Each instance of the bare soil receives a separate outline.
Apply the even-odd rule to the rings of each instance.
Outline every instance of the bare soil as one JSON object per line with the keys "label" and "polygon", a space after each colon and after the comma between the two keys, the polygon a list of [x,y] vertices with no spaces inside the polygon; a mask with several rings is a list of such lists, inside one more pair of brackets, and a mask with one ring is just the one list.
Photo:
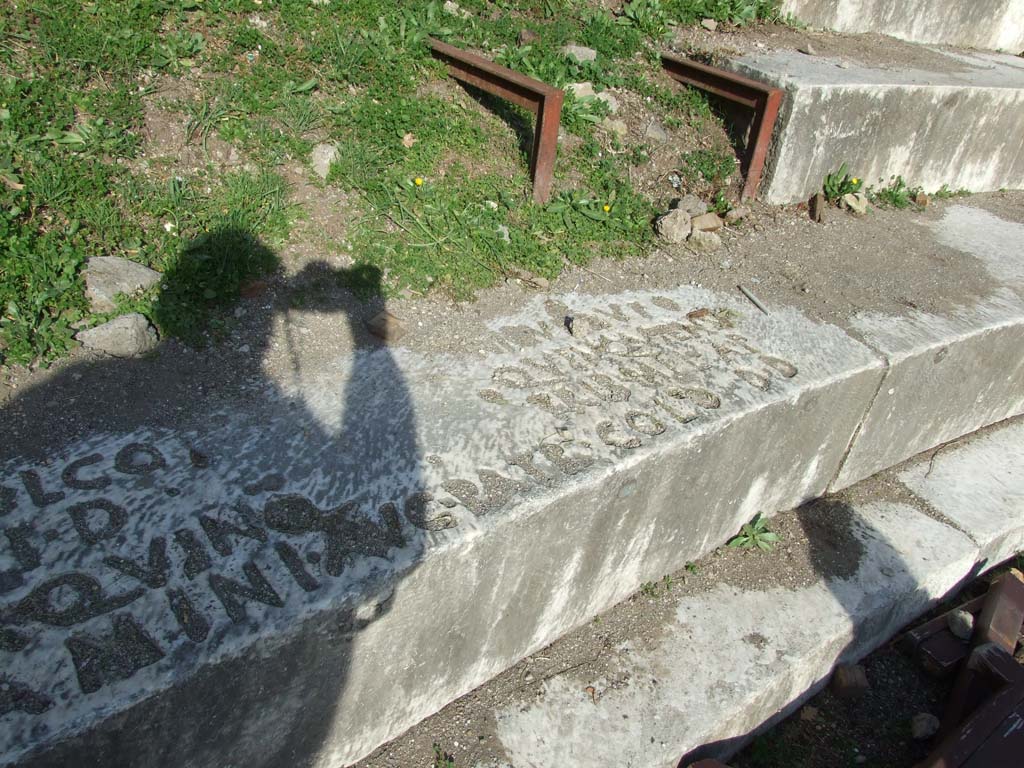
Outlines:
{"label": "bare soil", "polygon": [[713,33],[699,27],[681,27],[677,29],[673,42],[674,49],[680,52],[722,58],[740,55],[763,54],[778,51],[798,51],[805,55],[827,59],[839,65],[854,65],[883,70],[919,70],[946,73],[967,72],[973,69],[969,64],[946,55],[941,47],[917,45],[876,33],[851,35],[822,30],[798,29],[781,25],[756,24],[740,27],[721,27]]}
{"label": "bare soil", "polygon": [[[644,259],[600,260],[585,268],[570,268],[549,286],[550,293],[578,292],[599,295],[628,290],[656,290],[690,283],[739,295],[737,285],[745,285],[769,308],[792,305],[812,318],[849,328],[852,317],[861,311],[901,315],[913,309],[938,313],[989,296],[997,285],[979,259],[936,242],[928,229],[951,204],[991,209],[1010,221],[1024,222],[1024,192],[1000,192],[935,202],[922,212],[875,209],[862,218],[831,208],[827,224],[812,223],[801,206],[777,208],[754,205],[747,219],[722,231],[723,249],[710,253],[694,253],[685,246],[663,246]],[[241,398],[254,381],[287,381],[298,370],[313,370],[369,341],[352,337],[342,315],[371,317],[380,307],[364,305],[334,283],[316,284],[315,270],[304,270],[302,279],[281,272],[266,281],[225,318],[223,331],[204,348],[188,348],[170,339],[153,356],[112,366],[80,349],[47,370],[8,369],[0,382],[0,402],[6,435],[0,456],[45,456],[49,450],[92,431],[129,430],[140,426],[182,428],[203,403]],[[488,352],[480,340],[481,324],[520,308],[539,291],[533,283],[513,278],[497,287],[480,292],[475,302],[457,303],[443,297],[396,299],[387,304],[408,332],[397,344],[423,354],[444,353],[476,355]],[[332,257],[315,245],[303,257],[316,262],[347,259],[346,250]],[[50,392],[46,402],[27,395],[34,390]]]}

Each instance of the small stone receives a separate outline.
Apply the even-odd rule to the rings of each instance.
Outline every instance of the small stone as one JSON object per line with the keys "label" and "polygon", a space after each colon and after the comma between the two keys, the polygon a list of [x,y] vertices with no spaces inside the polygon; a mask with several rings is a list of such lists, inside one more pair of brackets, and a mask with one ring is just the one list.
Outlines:
{"label": "small stone", "polygon": [[849,210],[856,215],[865,215],[869,206],[869,202],[867,196],[862,192],[845,194],[841,199],[841,203]]}
{"label": "small stone", "polygon": [[138,313],[130,313],[116,318],[96,327],[80,332],[74,336],[86,348],[116,357],[127,358],[139,356],[154,349],[158,343],[157,334],[144,316]]}
{"label": "small stone", "polygon": [[973,634],[974,626],[974,617],[970,612],[962,610],[957,610],[947,615],[947,625],[951,633],[956,637],[962,640],[969,640]]}
{"label": "small stone", "polygon": [[86,295],[94,312],[110,312],[116,309],[115,297],[119,294],[130,294],[147,289],[161,280],[161,274],[141,264],[124,258],[111,256],[99,256],[88,259],[84,275],[86,290]]}
{"label": "small stone", "polygon": [[596,94],[596,98],[606,104],[610,113],[615,114],[618,112],[620,107],[619,102],[614,95],[607,91]]}
{"label": "small stone", "polygon": [[528,29],[523,29],[518,33],[517,40],[517,44],[521,47],[530,45],[537,41],[539,37],[536,33]]}
{"label": "small stone", "polygon": [[708,212],[692,218],[692,226],[694,230],[714,232],[720,230],[724,225],[723,221],[716,213]]}
{"label": "small stone", "polygon": [[864,667],[860,665],[839,665],[834,671],[831,684],[833,694],[842,699],[848,699],[859,698],[871,690]]}
{"label": "small stone", "polygon": [[707,204],[695,195],[689,194],[675,201],[672,207],[676,209],[685,211],[691,217],[699,216],[707,212]]}
{"label": "small stone", "polygon": [[567,331],[574,337],[583,338],[593,335],[600,330],[601,326],[585,316],[568,315],[564,319],[564,324]]}
{"label": "small stone", "polygon": [[657,219],[655,225],[655,229],[658,235],[670,243],[683,243],[690,235],[692,230],[691,217],[687,212],[681,209],[673,209]]}
{"label": "small stone", "polygon": [[704,18],[700,23],[703,28],[707,30],[712,32],[716,31],[718,26],[718,22],[711,18]]}
{"label": "small stone", "polygon": [[538,288],[545,289],[549,287],[549,281],[545,278],[533,274],[525,269],[515,268],[510,272],[510,277],[514,278]]}
{"label": "small stone", "polygon": [[827,207],[827,200],[822,192],[817,192],[812,196],[808,202],[809,215],[812,221],[819,223],[824,223],[825,211]]}
{"label": "small stone", "polygon": [[926,207],[930,202],[930,198],[927,194],[922,191],[918,191],[913,198],[913,202],[917,205],[921,207]]}
{"label": "small stone", "polygon": [[597,53],[594,49],[573,44],[569,44],[562,47],[561,51],[564,56],[574,59],[579,62],[586,62],[595,61],[597,57]]}
{"label": "small stone", "polygon": [[577,83],[571,83],[567,85],[567,90],[571,91],[577,99],[583,99],[591,97],[597,97],[592,82],[579,82]]}
{"label": "small stone", "polygon": [[716,250],[722,246],[722,242],[718,234],[712,231],[707,231],[695,229],[691,233],[686,243],[696,250],[711,251]]}
{"label": "small stone", "polygon": [[331,164],[337,160],[338,156],[338,147],[332,144],[318,144],[313,149],[311,155],[311,165],[315,173],[321,178],[326,179],[329,173]]}
{"label": "small stone", "polygon": [[510,231],[507,225],[502,224],[497,226],[496,229],[498,235],[501,240],[506,243],[510,243]]}
{"label": "small stone", "polygon": [[726,212],[724,217],[726,222],[731,224],[741,221],[750,215],[750,209],[744,206],[738,206]]}
{"label": "small stone", "polygon": [[405,335],[406,330],[399,319],[386,310],[382,310],[367,322],[367,328],[374,335],[386,342],[390,343],[398,340]]}
{"label": "small stone", "polygon": [[809,705],[802,707],[800,714],[800,719],[805,722],[814,722],[818,719],[820,712],[816,707]]}
{"label": "small stone", "polygon": [[663,144],[668,142],[670,138],[668,132],[662,124],[656,120],[652,120],[645,129],[644,138],[658,144]]}
{"label": "small stone", "polygon": [[443,10],[450,15],[465,19],[471,18],[472,14],[468,11],[461,8],[457,3],[452,0],[446,0],[443,5]]}
{"label": "small stone", "polygon": [[606,118],[600,123],[605,130],[616,135],[621,138],[625,137],[628,132],[628,127],[624,121],[616,119]]}
{"label": "small stone", "polygon": [[921,741],[929,739],[937,733],[940,727],[940,722],[938,718],[929,713],[917,713],[911,720],[911,731],[912,737],[916,740]]}
{"label": "small stone", "polygon": [[807,44],[797,49],[800,53],[810,56],[816,56],[817,52],[815,48],[808,42]]}

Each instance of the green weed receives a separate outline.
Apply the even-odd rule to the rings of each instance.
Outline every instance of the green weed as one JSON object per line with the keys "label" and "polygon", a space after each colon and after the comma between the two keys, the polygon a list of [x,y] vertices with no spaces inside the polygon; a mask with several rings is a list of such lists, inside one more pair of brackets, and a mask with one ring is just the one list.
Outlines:
{"label": "green weed", "polygon": [[691,24],[708,17],[717,21],[740,25],[754,22],[759,19],[775,20],[779,17],[778,2],[774,0],[666,0],[665,5],[669,14],[683,24]]}
{"label": "green weed", "polygon": [[667,31],[669,26],[674,24],[674,20],[670,19],[668,13],[659,0],[631,0],[622,7],[617,23],[634,26],[645,35],[651,38],[661,38]]}
{"label": "green weed", "polygon": [[654,582],[644,582],[640,588],[640,593],[644,596],[650,598],[655,598],[659,595],[658,585]]}
{"label": "green weed", "polygon": [[951,190],[945,183],[939,189],[933,192],[931,196],[936,199],[952,199],[958,197],[970,196],[972,193],[965,188],[955,190]]}
{"label": "green weed", "polygon": [[725,182],[736,169],[735,156],[729,152],[700,149],[684,153],[681,158],[680,174],[683,178],[692,183],[702,180],[710,185],[719,185]]}
{"label": "green weed", "polygon": [[869,193],[871,200],[877,204],[883,205],[899,209],[904,209],[914,205],[914,198],[922,191],[920,187],[911,187],[907,185],[902,176],[897,175],[890,178],[889,185],[879,188],[872,188]]}
{"label": "green weed", "polygon": [[[7,364],[53,359],[70,350],[75,325],[104,319],[88,313],[81,270],[92,255],[121,255],[163,271],[162,286],[125,304],[149,317],[163,333],[201,341],[245,282],[276,268],[275,249],[287,239],[294,216],[278,166],[306,162],[315,142],[328,141],[344,148],[326,183],[350,191],[356,212],[345,234],[361,264],[381,270],[384,292],[442,290],[460,299],[521,269],[552,279],[567,265],[643,252],[650,238],[651,204],[630,183],[629,164],[644,162],[643,147],[618,146],[597,129],[607,110],[600,100],[567,99],[562,124],[580,139],[576,148],[560,148],[554,197],[546,206],[533,203],[527,165],[532,116],[514,107],[463,93],[447,81],[445,66],[433,58],[425,41],[432,36],[482,52],[557,87],[587,80],[599,88],[628,86],[649,97],[667,126],[714,119],[703,96],[692,90],[658,85],[657,38],[673,24],[707,16],[738,21],[762,15],[764,3],[733,0],[631,0],[619,15],[575,0],[465,1],[470,19],[445,13],[439,0],[387,4],[366,0],[320,5],[265,2],[257,7],[239,0],[92,0],[84,5],[62,0],[31,0],[11,6],[0,25],[0,352]],[[139,171],[145,110],[157,83],[181,85],[185,95],[161,109],[179,117],[187,141],[206,148],[215,136],[243,152],[252,165],[242,174],[210,165],[194,170],[150,161],[148,176]],[[734,168],[721,155],[683,159],[693,178],[719,184]],[[559,50],[570,41],[593,47],[598,60],[580,64]],[[523,27],[539,34],[529,46],[515,44]]]}
{"label": "green weed", "polygon": [[859,191],[862,185],[862,180],[850,174],[845,162],[840,165],[838,170],[828,173],[824,179],[822,189],[826,199],[830,202],[835,203],[845,195]]}
{"label": "green weed", "polygon": [[739,534],[728,541],[727,547],[750,549],[757,548],[769,552],[780,539],[778,535],[768,529],[766,520],[758,513],[749,523],[744,524]]}
{"label": "green weed", "polygon": [[433,761],[433,768],[456,768],[455,758],[452,755],[447,753],[435,742],[433,745],[434,760]]}

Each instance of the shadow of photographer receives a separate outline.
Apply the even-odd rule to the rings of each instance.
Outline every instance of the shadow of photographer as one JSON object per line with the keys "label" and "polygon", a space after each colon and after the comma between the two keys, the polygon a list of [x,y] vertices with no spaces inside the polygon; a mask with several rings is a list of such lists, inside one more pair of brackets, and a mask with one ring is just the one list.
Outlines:
{"label": "shadow of photographer", "polygon": [[[392,351],[367,331],[366,322],[383,308],[380,270],[367,264],[341,270],[319,261],[241,304],[238,341],[195,349],[170,341],[148,358],[71,360],[0,405],[0,418],[10,439],[0,451],[7,508],[0,511],[0,540],[13,564],[0,577],[0,631],[17,641],[4,646],[8,698],[0,697],[0,716],[23,765],[223,765],[228,752],[234,765],[307,765],[343,748],[346,725],[367,706],[365,689],[346,697],[355,638],[386,612],[396,584],[416,567],[424,548],[423,482],[414,403]],[[205,235],[185,248],[175,268],[165,273],[152,317],[166,331],[192,327],[224,297],[202,296],[203,281],[239,286],[255,271],[278,263],[277,256],[248,231],[228,228]],[[328,339],[296,331],[309,316],[334,336]]]}

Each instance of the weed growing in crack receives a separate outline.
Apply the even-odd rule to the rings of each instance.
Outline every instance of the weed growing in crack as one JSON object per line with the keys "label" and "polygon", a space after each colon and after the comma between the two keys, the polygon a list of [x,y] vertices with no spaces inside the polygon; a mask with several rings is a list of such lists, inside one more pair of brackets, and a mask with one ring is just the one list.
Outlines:
{"label": "weed growing in crack", "polygon": [[780,539],[777,534],[768,529],[766,520],[759,513],[748,523],[743,525],[739,534],[728,541],[727,546],[735,548],[751,549],[755,548],[769,552]]}

